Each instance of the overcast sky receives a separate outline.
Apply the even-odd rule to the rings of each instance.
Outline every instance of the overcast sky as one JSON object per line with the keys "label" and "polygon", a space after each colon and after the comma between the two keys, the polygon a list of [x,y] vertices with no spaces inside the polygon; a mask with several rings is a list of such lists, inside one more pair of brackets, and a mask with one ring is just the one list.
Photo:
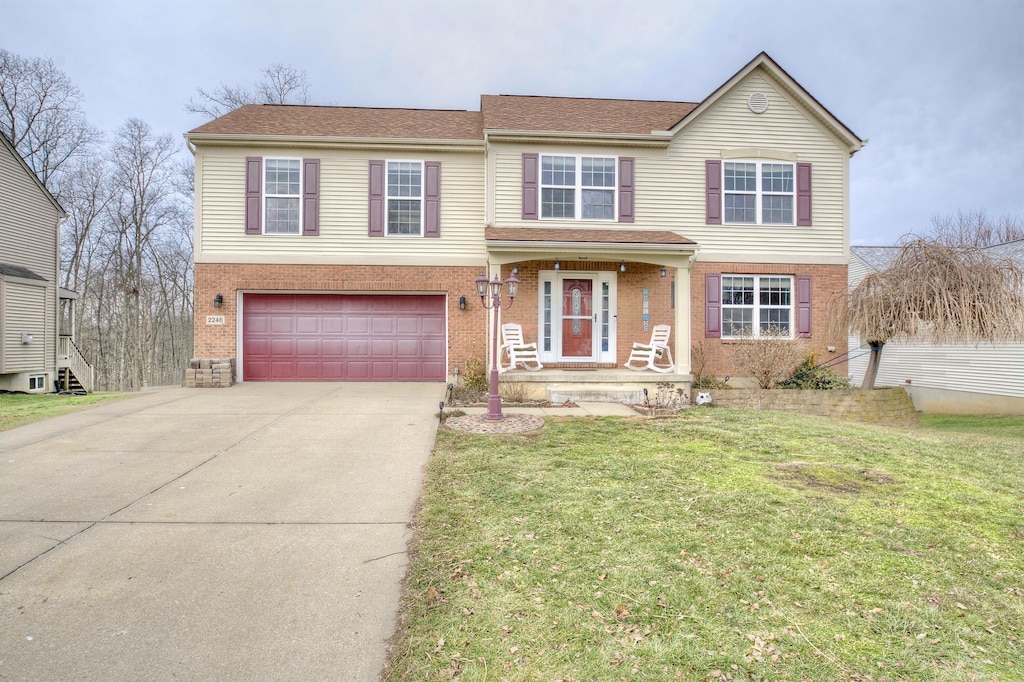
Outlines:
{"label": "overcast sky", "polygon": [[700,101],[763,49],[830,111],[869,144],[851,159],[852,244],[885,245],[907,232],[926,230],[933,215],[984,208],[991,216],[1024,216],[1024,8],[1022,0],[863,0],[856,2],[821,0],[482,0],[175,0],[0,0],[0,46],[23,57],[52,57],[81,90],[89,122],[110,134],[130,117],[142,118],[157,132],[179,136],[206,121],[183,110],[197,87],[252,84],[266,65],[283,62],[307,73],[314,104],[478,110],[480,94],[520,94]]}

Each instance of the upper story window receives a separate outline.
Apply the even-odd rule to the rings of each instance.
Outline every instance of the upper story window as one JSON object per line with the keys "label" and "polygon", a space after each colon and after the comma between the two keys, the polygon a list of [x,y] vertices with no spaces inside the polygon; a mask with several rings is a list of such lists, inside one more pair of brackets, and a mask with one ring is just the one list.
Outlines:
{"label": "upper story window", "polygon": [[793,278],[788,276],[721,275],[721,311],[722,319],[721,338],[770,337],[792,338],[793,302]]}
{"label": "upper story window", "polygon": [[773,162],[727,162],[723,163],[724,181],[724,223],[731,223],[794,225],[795,198],[794,164]]}
{"label": "upper story window", "polygon": [[564,156],[542,155],[540,159],[541,218],[587,220],[615,220],[617,187],[616,172],[616,159],[611,157]]}
{"label": "upper story window", "polygon": [[420,236],[423,232],[423,162],[387,161],[387,235]]}
{"label": "upper story window", "polygon": [[245,232],[252,235],[271,234],[315,236],[319,234],[319,188],[320,160],[313,158],[281,158],[245,157]]}
{"label": "upper story window", "polygon": [[264,181],[264,232],[268,234],[299,234],[301,223],[301,159],[282,159],[266,158],[265,162]]}
{"label": "upper story window", "polygon": [[767,161],[728,161],[708,158],[705,163],[706,224],[751,224],[812,226],[812,215],[811,163],[803,162]]}

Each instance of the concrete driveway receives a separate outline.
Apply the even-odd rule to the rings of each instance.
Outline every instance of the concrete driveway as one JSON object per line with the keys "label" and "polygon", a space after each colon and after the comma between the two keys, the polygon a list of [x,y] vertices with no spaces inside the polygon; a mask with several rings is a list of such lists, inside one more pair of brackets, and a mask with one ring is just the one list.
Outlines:
{"label": "concrete driveway", "polygon": [[410,531],[408,525],[437,428],[437,403],[443,398],[444,384],[243,384],[227,389],[165,389],[0,434],[0,680],[376,680],[384,660],[385,642],[393,632]]}

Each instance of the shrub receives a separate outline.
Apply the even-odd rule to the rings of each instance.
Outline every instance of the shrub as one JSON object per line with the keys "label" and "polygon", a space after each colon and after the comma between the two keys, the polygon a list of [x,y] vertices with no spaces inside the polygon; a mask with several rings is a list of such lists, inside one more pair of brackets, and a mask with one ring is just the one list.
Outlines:
{"label": "shrub", "polygon": [[778,383],[778,388],[821,390],[839,390],[849,388],[849,377],[841,376],[828,367],[817,364],[815,353],[810,353],[793,371],[792,375]]}
{"label": "shrub", "polygon": [[735,363],[742,371],[756,380],[761,389],[773,389],[777,382],[791,373],[806,351],[806,341],[788,338],[788,334],[780,330],[775,333],[763,332],[761,337],[748,337],[736,342],[731,348]]}
{"label": "shrub", "polygon": [[486,393],[489,389],[489,380],[488,373],[482,360],[476,357],[467,359],[464,365],[463,383],[463,387],[469,391]]}

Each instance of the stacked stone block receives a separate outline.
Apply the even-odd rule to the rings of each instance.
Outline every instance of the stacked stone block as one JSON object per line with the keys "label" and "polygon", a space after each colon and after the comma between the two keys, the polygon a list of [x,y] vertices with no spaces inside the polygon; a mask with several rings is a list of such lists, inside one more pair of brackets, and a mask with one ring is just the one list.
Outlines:
{"label": "stacked stone block", "polygon": [[185,387],[190,388],[219,388],[232,386],[235,378],[235,358],[202,359],[196,358],[190,360],[189,368],[185,371]]}
{"label": "stacked stone block", "polygon": [[715,406],[757,410],[760,402],[760,409],[834,418],[847,421],[876,424],[907,428],[921,425],[909,395],[901,388],[883,388],[870,391],[857,389],[829,391],[780,389],[759,391],[755,389],[736,389],[711,391]]}

